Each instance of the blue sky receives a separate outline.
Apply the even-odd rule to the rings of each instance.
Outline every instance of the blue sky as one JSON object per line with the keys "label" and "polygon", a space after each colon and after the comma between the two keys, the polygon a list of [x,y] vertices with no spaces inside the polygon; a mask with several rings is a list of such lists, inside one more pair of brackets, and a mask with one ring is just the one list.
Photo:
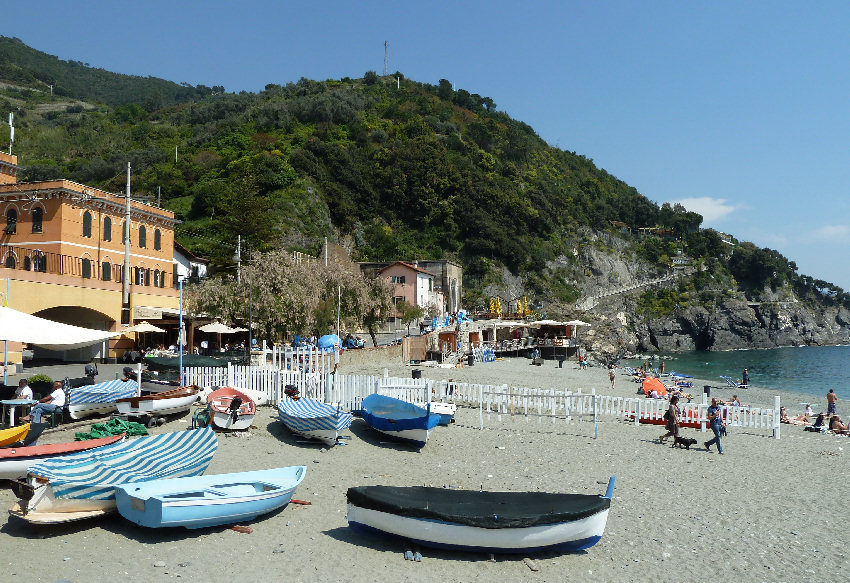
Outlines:
{"label": "blue sky", "polygon": [[17,37],[38,50],[116,72],[161,77],[178,82],[223,86],[229,91],[259,91],[268,83],[361,76],[368,70],[383,73],[384,41],[389,41],[389,68],[417,81],[435,83],[445,77],[458,87],[492,98],[500,109],[529,124],[551,145],[582,154],[658,203],[679,201],[705,217],[704,225],[779,251],[798,264],[801,272],[850,288],[850,201],[846,194],[850,176],[850,67],[850,2],[670,2],[660,1],[534,2],[288,2],[267,0],[140,2],[90,0],[79,2],[28,0],[0,19],[0,34]]}

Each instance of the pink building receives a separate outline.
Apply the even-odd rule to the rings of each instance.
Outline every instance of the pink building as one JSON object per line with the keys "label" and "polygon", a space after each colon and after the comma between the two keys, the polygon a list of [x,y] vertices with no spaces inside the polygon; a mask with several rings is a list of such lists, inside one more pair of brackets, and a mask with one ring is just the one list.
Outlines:
{"label": "pink building", "polygon": [[408,263],[397,261],[379,270],[378,275],[388,280],[394,290],[393,295],[395,304],[404,301],[411,305],[416,305],[424,308],[431,304],[436,306],[441,315],[443,311],[443,303],[442,294],[434,291],[434,275],[429,272]]}

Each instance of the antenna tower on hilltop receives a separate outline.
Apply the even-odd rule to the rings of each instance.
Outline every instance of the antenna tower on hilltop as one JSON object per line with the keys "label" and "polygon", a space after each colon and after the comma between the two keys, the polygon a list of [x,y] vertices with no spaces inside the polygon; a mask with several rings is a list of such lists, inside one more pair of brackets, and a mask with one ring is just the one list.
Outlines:
{"label": "antenna tower on hilltop", "polygon": [[384,61],[384,71],[383,73],[385,77],[389,74],[388,69],[389,69],[388,62],[388,41],[385,40],[384,45],[385,50]]}

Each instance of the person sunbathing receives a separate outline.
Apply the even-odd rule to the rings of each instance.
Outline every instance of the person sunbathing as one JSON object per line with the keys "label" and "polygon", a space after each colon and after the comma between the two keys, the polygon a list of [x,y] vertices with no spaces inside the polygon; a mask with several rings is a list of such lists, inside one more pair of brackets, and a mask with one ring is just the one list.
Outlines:
{"label": "person sunbathing", "polygon": [[850,424],[844,424],[841,420],[840,416],[836,415],[833,415],[830,420],[830,424],[829,427],[832,432],[839,434],[846,434],[850,433]]}
{"label": "person sunbathing", "polygon": [[787,414],[787,409],[784,407],[780,407],[780,422],[782,423],[798,425],[809,425],[811,422],[807,415],[803,414],[798,416],[790,417]]}

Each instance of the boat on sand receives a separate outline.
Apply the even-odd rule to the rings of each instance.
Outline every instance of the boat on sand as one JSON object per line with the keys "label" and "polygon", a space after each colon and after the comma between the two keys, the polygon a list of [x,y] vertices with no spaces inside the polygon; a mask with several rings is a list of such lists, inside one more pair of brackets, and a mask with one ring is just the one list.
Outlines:
{"label": "boat on sand", "polygon": [[123,434],[96,439],[52,444],[5,448],[0,449],[0,479],[7,479],[12,480],[26,476],[30,467],[38,463],[51,459],[78,452],[86,451],[120,441],[124,438]]}
{"label": "boat on sand", "polygon": [[139,416],[155,416],[181,413],[189,410],[198,399],[200,389],[196,386],[181,387],[167,391],[128,398],[118,399],[116,403],[119,414],[132,417]]}
{"label": "boat on sand", "polygon": [[347,492],[347,519],[351,528],[357,531],[406,540],[422,546],[454,550],[500,553],[527,553],[545,550],[576,551],[589,548],[601,539],[606,525],[615,479],[611,477],[605,495],[567,494],[536,492],[496,492],[461,490],[420,486],[410,487],[370,486],[349,488]]}
{"label": "boat on sand", "polygon": [[152,528],[183,526],[190,529],[221,525],[252,520],[260,515],[274,511],[287,505],[305,476],[306,466],[294,466],[236,473],[156,480],[119,486],[115,491],[117,509],[124,518],[139,525]]}
{"label": "boat on sand", "polygon": [[211,421],[214,426],[220,429],[235,430],[243,430],[250,427],[256,413],[256,406],[253,400],[246,394],[236,389],[229,387],[221,387],[207,396],[207,403],[211,413]]}
{"label": "boat on sand", "polygon": [[10,510],[10,515],[32,523],[59,523],[100,516],[115,510],[115,488],[122,485],[171,477],[175,478],[200,475],[207,469],[217,448],[217,439],[211,427],[144,437],[101,447],[95,456],[86,451],[40,462],[30,467],[25,484],[19,484],[16,493],[21,499]]}
{"label": "boat on sand", "polygon": [[352,422],[352,414],[336,405],[327,404],[313,399],[305,398],[292,399],[286,396],[278,405],[279,420],[292,432],[303,436],[309,439],[314,439],[331,446],[335,445],[342,432],[349,428]]}
{"label": "boat on sand", "polygon": [[440,422],[440,416],[429,412],[429,410],[407,402],[380,394],[372,394],[363,399],[361,406],[363,420],[374,429],[393,438],[413,445],[417,447],[424,447],[431,432]]}
{"label": "boat on sand", "polygon": [[116,400],[133,397],[139,394],[139,385],[133,380],[114,379],[110,381],[71,389],[68,398],[68,408],[71,418],[75,420],[91,415],[111,413],[117,409]]}

